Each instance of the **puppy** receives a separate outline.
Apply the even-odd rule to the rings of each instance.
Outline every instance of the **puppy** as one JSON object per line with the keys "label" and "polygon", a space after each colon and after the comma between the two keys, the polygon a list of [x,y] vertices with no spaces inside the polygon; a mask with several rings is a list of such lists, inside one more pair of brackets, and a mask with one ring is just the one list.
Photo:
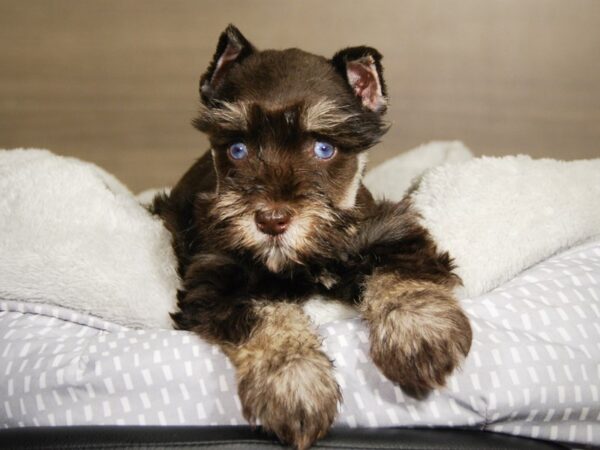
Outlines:
{"label": "puppy", "polygon": [[193,125],[210,137],[211,149],[195,163],[169,194],[154,199],[153,211],[161,216],[172,235],[184,288],[179,293],[179,312],[172,316],[178,328],[194,332],[221,347],[235,367],[244,416],[252,423],[259,422],[283,441],[303,450],[326,434],[336,416],[342,394],[333,374],[333,364],[321,349],[321,343],[301,305],[314,294],[345,302],[358,308],[370,332],[370,355],[382,373],[409,394],[420,398],[441,385],[470,349],[471,329],[451,290],[458,284],[449,255],[439,252],[427,231],[418,224],[408,198],[399,203],[375,202],[361,181],[366,161],[366,151],[378,142],[387,129],[383,119],[387,102],[379,51],[365,46],[343,49],[329,59],[296,49],[258,51],[235,27],[230,26],[221,34],[214,57],[200,81],[201,106]]}

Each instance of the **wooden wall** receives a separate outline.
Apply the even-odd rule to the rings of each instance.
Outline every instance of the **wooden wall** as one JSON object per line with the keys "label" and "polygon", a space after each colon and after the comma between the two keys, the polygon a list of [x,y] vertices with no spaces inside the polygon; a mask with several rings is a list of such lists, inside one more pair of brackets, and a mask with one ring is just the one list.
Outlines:
{"label": "wooden wall", "polygon": [[60,154],[73,155],[98,163],[127,183],[134,190],[172,184],[191,162],[207,148],[207,140],[189,126],[197,105],[197,81],[212,55],[219,34],[229,22],[235,23],[257,47],[266,48],[298,47],[328,56],[344,46],[366,44],[377,47],[384,55],[384,67],[391,98],[389,118],[394,124],[385,141],[371,153],[374,163],[420,143],[435,139],[462,139],[478,154],[524,153],[568,159],[600,156],[600,0],[312,0],[292,1],[268,0],[181,0],[169,1],[143,0],[0,0],[0,147],[46,147]]}

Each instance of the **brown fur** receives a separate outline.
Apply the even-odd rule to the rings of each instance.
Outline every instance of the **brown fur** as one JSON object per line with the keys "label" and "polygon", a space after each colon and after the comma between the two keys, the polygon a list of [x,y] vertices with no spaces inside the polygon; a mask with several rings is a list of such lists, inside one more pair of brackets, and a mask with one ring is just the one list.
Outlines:
{"label": "brown fur", "polygon": [[[321,343],[313,331],[308,319],[300,306],[286,302],[273,303],[267,302],[255,302],[254,311],[261,319],[248,339],[240,346],[224,345],[224,350],[237,369],[238,392],[243,405],[243,414],[253,424],[259,417],[263,426],[274,432],[285,442],[293,442],[300,449],[308,448],[313,441],[322,437],[331,425],[337,413],[337,408],[341,400],[341,393],[333,375],[333,364],[320,349]],[[294,417],[293,422],[288,419]]]}
{"label": "brown fur", "polygon": [[468,319],[452,295],[451,286],[404,278],[400,273],[375,273],[366,280],[363,301],[360,307],[361,312],[367,323],[370,331],[370,351],[372,359],[386,377],[402,386],[404,391],[416,397],[423,397],[433,389],[444,386],[446,377],[452,372],[467,354],[470,348],[472,335]]}
{"label": "brown fur", "polygon": [[[152,210],[161,216],[172,235],[183,285],[179,295],[179,312],[173,315],[175,324],[221,346],[236,368],[243,413],[250,422],[258,420],[282,440],[303,449],[326,433],[335,417],[341,396],[329,362],[300,305],[314,295],[341,300],[360,308],[371,333],[371,357],[384,374],[410,394],[421,397],[440,385],[468,352],[471,340],[470,324],[451,293],[457,281],[449,254],[439,252],[430,236],[411,211],[410,197],[399,203],[376,201],[361,183],[367,149],[375,145],[387,129],[382,117],[387,101],[380,54],[370,47],[356,47],[340,51],[330,60],[297,49],[257,51],[233,26],[222,34],[213,62],[201,79],[201,108],[193,125],[210,136],[211,148],[183,177],[169,194],[156,197]],[[258,227],[257,217],[267,217],[274,211],[283,211],[288,219],[283,233],[271,234]],[[336,151],[331,158],[317,158],[314,149],[317,142],[328,142]],[[230,148],[242,142],[248,151],[243,158],[232,158]]]}

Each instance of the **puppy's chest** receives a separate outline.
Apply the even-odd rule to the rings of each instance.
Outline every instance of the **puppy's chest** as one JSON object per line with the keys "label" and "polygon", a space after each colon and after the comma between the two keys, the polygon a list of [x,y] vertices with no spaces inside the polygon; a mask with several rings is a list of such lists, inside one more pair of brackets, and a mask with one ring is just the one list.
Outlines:
{"label": "puppy's chest", "polygon": [[360,296],[361,285],[364,281],[365,274],[351,266],[339,263],[329,267],[323,267],[318,273],[315,280],[321,294],[334,299],[349,303],[356,303]]}
{"label": "puppy's chest", "polygon": [[303,302],[315,295],[319,295],[348,303],[354,303],[359,296],[360,276],[349,271],[320,266],[318,267],[303,267],[277,274],[262,270],[250,276],[248,287],[250,296],[269,300],[278,301],[282,300]]}

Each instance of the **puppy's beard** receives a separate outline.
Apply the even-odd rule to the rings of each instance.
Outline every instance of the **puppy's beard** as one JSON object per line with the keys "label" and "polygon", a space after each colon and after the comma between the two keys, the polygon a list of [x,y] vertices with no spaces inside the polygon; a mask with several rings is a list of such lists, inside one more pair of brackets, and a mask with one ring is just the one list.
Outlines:
{"label": "puppy's beard", "polygon": [[240,234],[241,237],[240,242],[242,248],[250,249],[253,254],[266,265],[269,270],[273,272],[279,272],[291,263],[301,263],[300,255],[306,252],[308,245],[308,240],[310,232],[313,227],[311,219],[295,216],[284,233],[274,236],[263,233],[259,230],[255,222],[253,217],[246,216],[235,220],[233,224]]}
{"label": "puppy's beard", "polygon": [[226,249],[248,251],[258,260],[262,262],[271,272],[279,272],[292,263],[301,264],[304,256],[320,253],[320,247],[319,231],[329,226],[335,220],[335,216],[326,205],[316,201],[311,202],[310,206],[298,206],[286,230],[281,234],[274,236],[263,233],[259,230],[255,221],[254,212],[260,208],[261,204],[254,203],[251,207],[244,201],[243,196],[235,192],[229,191],[218,196],[212,209],[211,214],[215,222],[219,224],[219,232],[217,238],[219,247]]}

